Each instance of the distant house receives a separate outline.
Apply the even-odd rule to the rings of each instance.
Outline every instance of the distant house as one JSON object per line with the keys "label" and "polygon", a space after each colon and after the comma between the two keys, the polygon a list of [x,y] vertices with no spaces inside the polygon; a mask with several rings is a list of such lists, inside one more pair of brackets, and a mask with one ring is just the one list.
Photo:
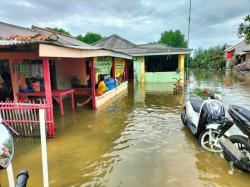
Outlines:
{"label": "distant house", "polygon": [[235,64],[237,68],[244,70],[250,70],[250,44],[246,44],[246,42],[244,41],[241,42],[235,45],[229,47],[224,50],[224,51],[226,54],[226,65],[228,69],[231,66],[232,62],[234,66]]}
{"label": "distant house", "polygon": [[129,66],[130,78],[132,78],[137,82],[175,82],[178,77],[184,80],[184,60],[186,55],[191,53],[191,49],[185,48],[176,48],[168,46],[164,44],[157,43],[137,45],[115,34],[114,34],[97,42],[93,44],[96,47],[102,47],[126,53],[132,56],[133,60]]}

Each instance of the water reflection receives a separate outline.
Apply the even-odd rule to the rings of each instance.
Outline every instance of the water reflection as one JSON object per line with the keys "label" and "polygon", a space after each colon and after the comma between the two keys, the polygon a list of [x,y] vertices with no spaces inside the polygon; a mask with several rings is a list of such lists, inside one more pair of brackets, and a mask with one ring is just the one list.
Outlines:
{"label": "water reflection", "polygon": [[[77,110],[72,114],[68,108],[65,117],[56,116],[57,123],[56,130],[56,139],[48,139],[49,173],[51,186],[127,186],[131,187],[138,186],[148,187],[155,186],[159,187],[164,186],[210,186],[249,186],[249,176],[237,171],[230,175],[228,173],[230,169],[227,162],[218,155],[211,154],[201,149],[196,140],[187,129],[183,127],[180,118],[185,95],[172,95],[173,84],[129,84],[129,92],[108,107],[94,112],[86,108]],[[199,88],[216,88],[223,94],[223,103],[230,104],[236,103],[250,108],[249,87],[234,74],[221,72],[193,72],[191,76],[195,83],[190,84],[190,89]],[[16,153],[13,165],[16,172],[22,168],[27,168],[30,173],[29,186],[42,186],[41,161],[39,139],[32,139],[22,140],[16,143]],[[5,172],[0,171],[0,180],[2,187],[7,185]],[[226,86],[225,79],[232,79],[232,87]]]}

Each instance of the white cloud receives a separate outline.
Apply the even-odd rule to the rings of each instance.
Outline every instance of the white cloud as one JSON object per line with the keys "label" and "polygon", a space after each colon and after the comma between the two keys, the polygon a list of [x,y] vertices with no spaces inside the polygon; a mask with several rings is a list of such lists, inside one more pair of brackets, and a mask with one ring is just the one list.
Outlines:
{"label": "white cloud", "polygon": [[[3,0],[0,7],[0,12],[2,21],[24,26],[37,25],[55,27],[62,27],[69,31],[74,35],[83,34],[87,32],[97,32],[105,36],[115,33],[120,35],[135,43],[145,43],[155,41],[159,39],[161,33],[166,30],[173,29],[179,29],[185,34],[187,34],[189,0],[129,0],[125,1],[121,0],[74,0],[74,2],[66,0],[42,0],[38,1],[28,0],[23,1],[15,0],[10,1]],[[222,0],[218,1],[210,0],[194,0],[192,4],[190,45],[193,49],[200,46],[205,47],[226,43],[233,43],[238,41],[237,34],[237,27],[242,18],[249,13],[250,7],[250,0]]]}

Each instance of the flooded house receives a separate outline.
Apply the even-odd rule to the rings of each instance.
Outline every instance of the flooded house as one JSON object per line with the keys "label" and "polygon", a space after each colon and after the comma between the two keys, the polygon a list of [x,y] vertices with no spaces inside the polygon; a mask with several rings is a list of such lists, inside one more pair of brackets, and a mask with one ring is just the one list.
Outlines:
{"label": "flooded house", "polygon": [[237,70],[250,70],[250,44],[248,44],[244,41],[243,41],[239,43],[229,47],[224,50],[224,51],[226,54],[226,67],[229,68],[232,66],[235,66]]}
{"label": "flooded house", "polygon": [[[117,99],[123,93],[127,91],[129,78],[139,83],[148,82],[155,82],[159,83],[174,82],[178,79],[184,80],[184,60],[186,55],[190,54],[191,49],[183,48],[175,48],[162,44],[157,43],[140,45],[135,44],[117,35],[113,35],[103,39],[93,45],[89,45],[78,40],[72,36],[64,35],[45,28],[34,26],[27,28],[0,22],[0,69],[1,77],[7,89],[6,94],[1,100],[8,98],[15,101],[19,101],[23,103],[29,102],[30,99],[37,101],[42,98],[51,107],[47,112],[47,118],[50,123],[48,130],[49,136],[54,136],[54,107],[56,104],[59,108],[58,114],[64,116],[64,100],[69,97],[71,104],[71,109],[74,110],[76,101],[76,97],[82,99],[82,101],[89,100],[93,109],[96,109]],[[106,92],[100,95],[96,93],[96,86],[100,77],[105,77],[105,83],[109,89]]]}
{"label": "flooded house", "polygon": [[[92,96],[92,108],[95,109],[114,98],[121,92],[127,89],[126,70],[124,62],[133,58],[131,56],[123,52],[98,47],[94,47],[79,41],[70,36],[65,36],[58,33],[54,33],[38,27],[33,27],[33,29],[25,28],[0,22],[0,68],[1,76],[8,88],[8,93],[7,97],[12,98],[17,101],[26,102],[30,99],[45,98],[46,102],[50,107],[47,113],[47,117],[51,123],[48,134],[54,137],[54,126],[53,101],[59,104],[60,111],[60,115],[64,116],[63,101],[65,97],[69,97],[71,101],[71,107],[74,111],[75,95],[88,96]],[[98,74],[104,74],[109,77],[117,76],[119,79],[115,86],[104,94],[97,97],[95,87],[97,80]]]}
{"label": "flooded house", "polygon": [[99,41],[93,44],[96,47],[102,47],[115,50],[126,53],[132,56],[133,59],[128,68],[129,79],[134,79],[135,82],[156,82],[160,83],[165,82],[176,82],[176,79],[180,79],[184,80],[184,64],[185,56],[191,53],[191,49],[185,48],[176,48],[168,46],[164,44],[159,43],[141,44],[135,44],[115,34],[114,34]]}

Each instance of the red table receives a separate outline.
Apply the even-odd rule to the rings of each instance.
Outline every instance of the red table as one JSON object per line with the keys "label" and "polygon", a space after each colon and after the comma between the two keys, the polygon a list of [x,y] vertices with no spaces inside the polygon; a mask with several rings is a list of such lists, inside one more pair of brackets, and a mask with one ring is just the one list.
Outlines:
{"label": "red table", "polygon": [[[71,97],[72,109],[73,111],[74,109],[74,89],[58,89],[56,90],[52,90],[52,96],[55,101],[59,104],[60,110],[60,114],[63,115],[64,115],[64,111],[63,104],[62,99],[63,101],[63,96],[69,95]],[[30,96],[35,97],[41,97],[45,96],[45,91],[41,91],[37,92],[26,92],[16,93],[17,96],[20,101],[23,102],[26,98]]]}

